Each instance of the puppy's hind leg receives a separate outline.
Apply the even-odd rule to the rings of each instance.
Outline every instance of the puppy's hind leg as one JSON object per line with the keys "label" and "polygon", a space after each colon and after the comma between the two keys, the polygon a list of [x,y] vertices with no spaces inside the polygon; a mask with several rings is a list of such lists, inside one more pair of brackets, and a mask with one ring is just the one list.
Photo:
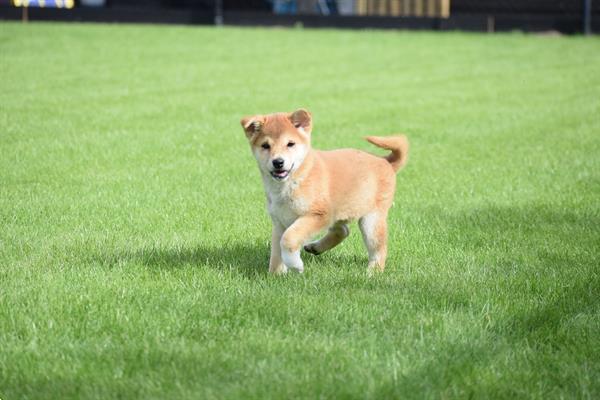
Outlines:
{"label": "puppy's hind leg", "polygon": [[336,223],[331,227],[330,227],[327,233],[324,237],[319,240],[309,243],[304,246],[304,250],[315,255],[319,255],[326,251],[331,249],[341,243],[349,234],[349,228],[346,222],[341,221]]}
{"label": "puppy's hind leg", "polygon": [[383,271],[385,267],[385,263],[387,255],[387,211],[376,210],[359,219],[359,225],[365,245],[368,251],[369,257],[368,269],[370,273]]}

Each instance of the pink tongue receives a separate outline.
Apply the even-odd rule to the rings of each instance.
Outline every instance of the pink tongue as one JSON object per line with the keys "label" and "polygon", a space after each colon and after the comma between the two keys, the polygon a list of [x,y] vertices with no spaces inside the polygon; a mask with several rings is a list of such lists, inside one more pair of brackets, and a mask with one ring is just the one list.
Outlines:
{"label": "pink tongue", "polygon": [[280,172],[276,172],[276,175],[279,176],[285,176],[286,172],[287,171],[282,171]]}

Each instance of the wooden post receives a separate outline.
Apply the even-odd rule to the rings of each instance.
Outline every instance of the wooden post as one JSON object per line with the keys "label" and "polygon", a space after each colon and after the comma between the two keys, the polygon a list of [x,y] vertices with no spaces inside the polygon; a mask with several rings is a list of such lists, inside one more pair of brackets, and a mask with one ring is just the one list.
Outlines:
{"label": "wooden post", "polygon": [[449,18],[450,14],[450,0],[440,0],[440,17],[445,18]]}
{"label": "wooden post", "polygon": [[422,16],[422,14],[423,0],[415,0],[415,10],[414,15],[417,16]]}
{"label": "wooden post", "polygon": [[355,7],[354,11],[356,15],[365,15],[366,13],[366,0],[355,0],[355,4],[354,7]]}
{"label": "wooden post", "polygon": [[391,0],[391,15],[393,16],[397,16],[401,15],[401,11],[402,4],[401,4],[403,0]]}
{"label": "wooden post", "polygon": [[374,0],[367,0],[368,2],[368,7],[367,14],[370,15],[374,15],[376,10],[376,5]]}
{"label": "wooden post", "polygon": [[28,11],[28,7],[24,6],[22,6],[22,21],[23,23],[27,23],[29,20]]}
{"label": "wooden post", "polygon": [[423,10],[425,15],[429,17],[433,17],[435,14],[435,6],[436,0],[429,0],[425,1],[425,10]]}
{"label": "wooden post", "polygon": [[386,15],[387,11],[387,1],[385,0],[378,0],[377,5],[377,15]]}

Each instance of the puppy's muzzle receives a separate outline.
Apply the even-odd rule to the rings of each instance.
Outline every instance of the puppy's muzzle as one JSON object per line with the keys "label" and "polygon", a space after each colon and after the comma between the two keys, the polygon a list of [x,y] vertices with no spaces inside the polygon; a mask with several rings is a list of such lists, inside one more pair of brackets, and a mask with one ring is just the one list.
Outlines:
{"label": "puppy's muzzle", "polygon": [[272,161],[273,167],[277,170],[281,170],[283,167],[285,162],[284,161],[282,158],[277,158]]}

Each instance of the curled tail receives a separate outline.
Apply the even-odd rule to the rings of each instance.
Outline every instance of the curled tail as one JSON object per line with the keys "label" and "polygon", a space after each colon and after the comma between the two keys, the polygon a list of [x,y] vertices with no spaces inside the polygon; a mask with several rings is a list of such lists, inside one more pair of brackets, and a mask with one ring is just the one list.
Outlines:
{"label": "curled tail", "polygon": [[365,138],[367,141],[381,148],[391,150],[391,153],[385,157],[386,159],[391,165],[395,172],[399,171],[407,162],[409,146],[406,136],[402,135],[398,136],[383,137],[371,136]]}

